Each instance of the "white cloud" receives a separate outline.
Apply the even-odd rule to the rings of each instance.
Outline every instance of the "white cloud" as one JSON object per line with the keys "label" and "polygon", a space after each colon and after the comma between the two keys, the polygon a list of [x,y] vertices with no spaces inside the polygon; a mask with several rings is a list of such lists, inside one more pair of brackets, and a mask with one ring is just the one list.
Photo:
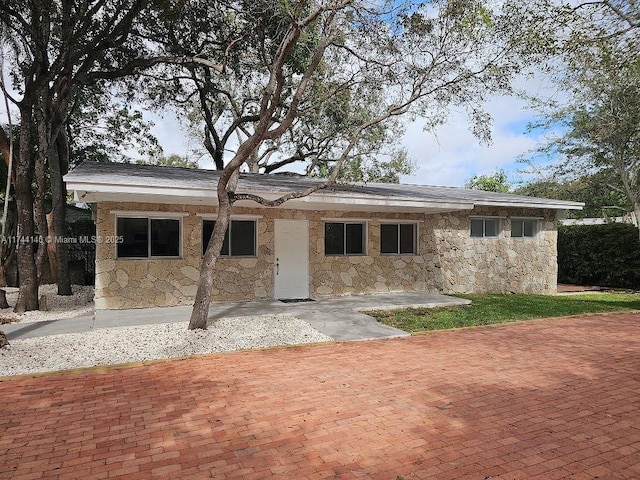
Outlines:
{"label": "white cloud", "polygon": [[464,115],[457,114],[451,118],[450,122],[439,130],[436,137],[432,133],[423,131],[419,120],[412,123],[403,139],[403,144],[408,151],[409,155],[416,163],[417,169],[414,174],[403,178],[403,182],[408,183],[460,186],[471,176],[481,174],[489,174],[500,168],[515,173],[518,156],[525,153],[535,147],[537,140],[511,128],[510,124],[515,121],[522,125],[520,113],[511,118],[500,112],[504,118],[494,123],[492,130],[493,141],[489,146],[481,145],[468,128],[468,121]]}
{"label": "white cloud", "polygon": [[[413,175],[401,177],[403,183],[427,184],[453,186],[462,186],[466,180],[475,175],[490,174],[499,169],[504,169],[512,183],[527,177],[519,172],[525,167],[518,162],[518,158],[538,146],[540,133],[526,133],[527,124],[535,119],[536,113],[529,108],[526,101],[515,97],[494,97],[489,99],[485,107],[492,117],[492,141],[490,145],[481,145],[476,137],[470,132],[468,118],[463,113],[452,113],[448,123],[444,125],[434,134],[423,130],[420,119],[410,124],[402,141],[410,156],[416,162],[417,168]],[[527,78],[519,78],[515,83],[515,89],[537,96],[558,96],[557,92],[551,87],[547,79],[538,74]]]}

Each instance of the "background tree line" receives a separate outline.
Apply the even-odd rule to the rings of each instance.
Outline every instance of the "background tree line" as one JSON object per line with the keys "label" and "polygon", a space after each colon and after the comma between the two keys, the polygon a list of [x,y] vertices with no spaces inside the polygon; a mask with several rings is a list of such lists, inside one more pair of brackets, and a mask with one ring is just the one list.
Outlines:
{"label": "background tree line", "polygon": [[[467,187],[498,191],[508,191],[528,195],[585,202],[584,210],[571,213],[577,217],[615,217],[632,211],[640,220],[640,43],[638,35],[640,22],[640,3],[636,0],[604,0],[567,4],[551,1],[539,3],[543,24],[559,26],[559,32],[546,38],[548,58],[542,69],[557,90],[556,99],[528,97],[539,114],[538,120],[530,125],[530,130],[552,131],[523,161],[526,172],[537,174],[523,186],[510,184],[504,171],[473,177],[467,181]],[[541,158],[549,165],[540,167]]]}

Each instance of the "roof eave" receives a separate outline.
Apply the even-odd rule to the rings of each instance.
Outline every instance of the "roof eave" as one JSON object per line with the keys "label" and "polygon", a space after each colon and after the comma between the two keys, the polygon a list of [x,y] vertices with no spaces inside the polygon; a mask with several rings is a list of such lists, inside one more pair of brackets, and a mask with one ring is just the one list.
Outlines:
{"label": "roof eave", "polygon": [[559,210],[582,210],[585,204],[577,202],[554,202],[553,200],[549,200],[549,202],[525,202],[515,201],[509,202],[499,201],[501,202],[493,201],[478,201],[474,202],[476,206],[501,207],[522,208],[544,209]]}
{"label": "roof eave", "polygon": [[[396,208],[402,211],[422,211],[432,213],[471,210],[476,206],[524,208],[561,210],[581,210],[585,204],[577,202],[555,202],[551,200],[543,202],[530,201],[494,201],[482,200],[476,201],[447,199],[449,200],[387,197],[379,196],[316,192],[312,195],[291,200],[283,204],[283,208],[319,209],[323,207],[338,209],[362,208],[373,209],[377,208],[388,209]],[[76,201],[93,203],[101,201],[173,203],[186,204],[217,205],[215,188],[192,187],[163,185],[149,185],[114,183],[87,181],[76,181],[72,178],[66,178],[68,190],[74,191]],[[274,200],[291,192],[269,192],[254,190],[243,190],[243,193],[255,194],[269,200]],[[252,202],[241,202],[243,206],[260,206]]]}
{"label": "roof eave", "polygon": [[[71,180],[67,182],[67,188],[75,192],[75,200],[91,203],[104,201],[121,202],[143,202],[216,205],[216,191],[211,188],[185,188],[181,187],[128,185],[116,184],[85,182],[78,182]],[[435,213],[449,211],[469,210],[473,209],[473,203],[466,201],[432,201],[420,199],[402,199],[390,197],[370,197],[355,195],[348,195],[315,193],[311,195],[290,200],[283,204],[282,208],[317,209],[325,208],[339,210],[352,209],[373,209],[407,211],[418,211]],[[247,190],[242,193],[256,194],[267,200],[274,200],[290,192],[277,192],[251,191]],[[252,206],[260,208],[255,202],[246,201],[237,203],[241,206]]]}

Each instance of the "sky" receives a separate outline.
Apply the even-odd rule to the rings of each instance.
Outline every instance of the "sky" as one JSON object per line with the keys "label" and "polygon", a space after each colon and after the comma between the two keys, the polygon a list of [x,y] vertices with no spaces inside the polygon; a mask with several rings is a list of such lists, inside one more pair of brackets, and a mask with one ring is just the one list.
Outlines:
{"label": "sky", "polygon": [[[533,178],[522,171],[526,168],[518,159],[532,150],[540,143],[542,134],[538,132],[528,133],[527,126],[537,115],[522,98],[514,97],[494,97],[487,100],[485,107],[492,117],[492,142],[488,145],[482,145],[469,129],[469,121],[463,112],[452,112],[448,122],[437,130],[436,135],[423,129],[424,122],[417,120],[407,126],[405,135],[397,141],[406,149],[416,168],[412,174],[401,176],[401,183],[424,185],[463,186],[473,175],[489,175],[500,169],[504,170],[510,183],[515,187]],[[143,110],[145,118],[154,122],[152,133],[158,138],[166,156],[173,154],[184,155],[196,149],[202,149],[200,140],[189,136],[172,111],[154,112]],[[538,72],[526,78],[517,78],[514,83],[515,89],[539,96],[557,96],[543,76]],[[212,162],[206,156],[198,162],[201,168],[213,168]],[[1,107],[0,121],[6,122],[6,114]],[[17,112],[13,112],[13,119],[17,121]],[[301,166],[297,171],[303,171]]]}
{"label": "sky", "polygon": [[514,98],[500,98],[492,101],[487,107],[493,118],[492,130],[492,141],[489,145],[483,144],[471,133],[466,115],[462,113],[454,113],[447,124],[438,130],[435,135],[424,131],[419,120],[410,124],[402,141],[409,155],[417,167],[413,174],[401,178],[402,183],[409,183],[452,186],[463,186],[466,181],[475,175],[489,175],[503,168],[511,182],[517,182],[522,175],[518,172],[525,167],[517,161],[519,157],[536,147],[537,139],[526,133],[527,124],[534,119],[534,112],[528,111],[522,101]]}
{"label": "sky", "polygon": [[[522,171],[526,168],[518,159],[536,147],[542,138],[539,132],[527,133],[527,126],[537,115],[522,98],[512,97],[495,97],[488,99],[485,107],[492,117],[492,142],[488,145],[482,145],[469,129],[469,123],[464,112],[452,112],[448,123],[440,127],[435,134],[423,130],[424,123],[418,119],[407,126],[406,133],[399,141],[415,164],[415,170],[411,175],[401,176],[401,183],[412,184],[454,186],[463,186],[467,180],[476,175],[489,175],[502,168],[507,173],[508,179],[515,186],[532,178]],[[198,140],[189,138],[180,124],[169,111],[163,116],[150,116],[155,125],[152,130],[162,145],[165,155],[176,154],[183,155],[193,147],[198,147]],[[528,78],[519,78],[514,84],[516,89],[537,95],[552,95],[549,86],[539,74]],[[200,168],[213,168],[211,163],[205,159],[200,161]]]}
{"label": "sky", "polygon": [[[471,132],[465,114],[453,113],[448,124],[438,131],[435,137],[428,132],[423,132],[419,120],[410,125],[403,140],[409,154],[416,162],[418,167],[414,174],[400,178],[403,183],[409,183],[454,186],[463,186],[466,181],[475,175],[490,175],[501,169],[505,171],[509,182],[515,187],[545,174],[545,165],[549,160],[542,160],[539,154],[535,156],[536,175],[526,173],[527,166],[520,160],[545,142],[549,135],[558,134],[556,131],[528,130],[529,124],[539,119],[539,114],[521,97],[514,95],[509,97],[503,96],[490,97],[485,104],[485,108],[492,116],[492,142],[488,145],[480,143]],[[550,99],[564,103],[566,99],[566,94],[558,90],[546,75],[539,71],[534,71],[515,79],[512,84],[514,90],[528,96],[543,99]]]}

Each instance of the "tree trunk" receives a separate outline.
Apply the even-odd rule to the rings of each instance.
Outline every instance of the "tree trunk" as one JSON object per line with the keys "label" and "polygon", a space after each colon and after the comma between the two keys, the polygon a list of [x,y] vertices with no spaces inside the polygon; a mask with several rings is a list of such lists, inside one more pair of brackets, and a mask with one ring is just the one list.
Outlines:
{"label": "tree trunk", "polygon": [[200,329],[207,330],[207,321],[209,308],[215,275],[215,267],[221,251],[225,234],[229,224],[232,208],[229,198],[226,195],[219,200],[219,209],[213,232],[204,255],[200,271],[200,278],[189,325],[189,330]]}
{"label": "tree trunk", "polygon": [[4,289],[0,289],[0,308],[3,309],[9,308],[10,306],[7,301],[6,296],[6,292]]}
{"label": "tree trunk", "polygon": [[639,238],[640,240],[640,204],[637,203],[639,202],[634,202],[634,209],[633,214],[634,218],[632,219],[635,225],[638,230]]}
{"label": "tree trunk", "polygon": [[34,246],[33,195],[31,184],[33,177],[32,144],[31,138],[32,116],[32,106],[23,102],[20,106],[21,123],[20,128],[20,147],[16,165],[15,193],[17,212],[17,238],[18,242],[17,253],[19,280],[19,296],[14,311],[18,313],[38,309],[38,286],[36,266],[34,256]]}
{"label": "tree trunk", "polygon": [[44,203],[46,186],[45,179],[45,156],[38,153],[35,166],[36,190],[33,207],[33,214],[36,227],[37,225],[38,237],[37,241],[38,245],[35,258],[38,283],[41,284],[44,280],[44,272],[47,255],[46,239],[49,235]]}
{"label": "tree trunk", "polygon": [[619,153],[615,156],[616,162],[616,166],[623,184],[624,189],[628,199],[632,206],[633,210],[635,225],[638,229],[639,238],[640,240],[640,202],[635,192],[629,175],[625,167],[624,154]]}
{"label": "tree trunk", "polygon": [[38,234],[38,247],[36,253],[36,268],[39,284],[43,284],[45,263],[47,259],[47,251],[45,238],[49,237],[48,224],[47,226],[45,207],[45,193],[47,189],[46,180],[46,161],[50,144],[51,127],[47,120],[49,116],[45,98],[41,98],[35,106],[34,112],[37,128],[37,147],[35,162],[35,176],[36,184],[34,202],[34,219]]}
{"label": "tree trunk", "polygon": [[[59,132],[50,150],[49,163],[51,182],[53,225],[53,232],[54,238],[63,238],[66,234],[66,200],[67,196],[66,187],[61,177],[68,172],[68,146],[65,128],[60,128]],[[72,295],[68,256],[68,245],[64,242],[58,242],[55,246],[57,256],[56,273],[58,289],[57,291],[58,295]]]}
{"label": "tree trunk", "polygon": [[[51,241],[46,244],[48,260],[49,260],[49,266],[51,274],[51,278],[54,283],[58,283],[57,276],[57,242]],[[54,213],[53,211],[46,215],[48,231],[53,232],[54,230]]]}

